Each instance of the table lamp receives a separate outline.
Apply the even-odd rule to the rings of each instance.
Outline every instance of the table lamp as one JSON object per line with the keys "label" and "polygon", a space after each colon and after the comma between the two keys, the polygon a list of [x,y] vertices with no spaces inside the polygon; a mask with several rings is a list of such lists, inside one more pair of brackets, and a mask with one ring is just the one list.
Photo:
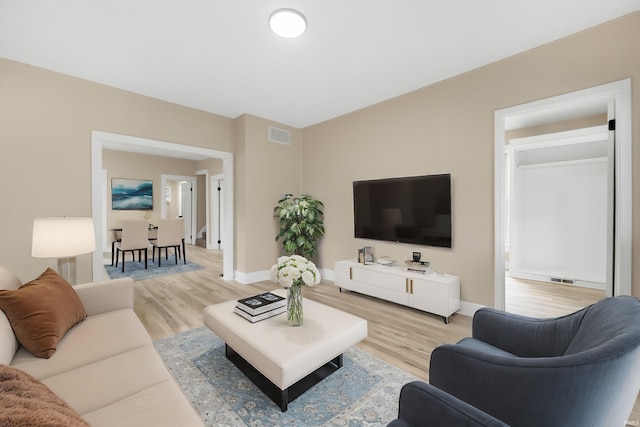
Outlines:
{"label": "table lamp", "polygon": [[64,217],[62,218],[35,218],[33,225],[32,248],[32,257],[39,258],[58,258],[58,272],[72,285],[76,285],[76,256],[95,251],[95,232],[92,218],[86,217]]}

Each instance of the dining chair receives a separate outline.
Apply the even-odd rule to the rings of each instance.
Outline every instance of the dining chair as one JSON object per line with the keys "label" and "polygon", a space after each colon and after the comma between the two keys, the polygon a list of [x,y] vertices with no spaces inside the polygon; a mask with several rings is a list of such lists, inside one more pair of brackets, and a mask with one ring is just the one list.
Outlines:
{"label": "dining chair", "polygon": [[115,259],[114,259],[116,251],[115,252],[115,247],[116,243],[121,242],[121,238],[119,237],[121,232],[121,228],[120,230],[114,232],[115,236],[115,238],[111,243],[111,266],[114,266],[115,262]]}
{"label": "dining chair", "polygon": [[151,247],[148,239],[148,222],[145,220],[125,220],[122,224],[122,231],[121,240],[115,244],[116,250],[116,266],[117,268],[119,252],[122,252],[122,272],[124,272],[125,266],[125,256],[126,252],[132,252],[133,261],[135,261],[135,252],[139,252],[139,260],[141,263],[141,257],[142,251],[144,251],[145,261],[145,270],[148,266],[148,249]]}
{"label": "dining chair", "polygon": [[[158,248],[158,265],[161,266],[161,249],[165,248],[165,259],[168,259],[168,248],[174,248],[175,260],[176,266],[181,252],[181,247],[184,247],[183,242],[183,230],[184,224],[182,219],[163,219],[159,221],[157,234],[157,238],[155,241],[151,241],[152,248],[152,258],[155,262],[155,256],[156,248]],[[186,264],[186,254],[183,254],[184,264]]]}

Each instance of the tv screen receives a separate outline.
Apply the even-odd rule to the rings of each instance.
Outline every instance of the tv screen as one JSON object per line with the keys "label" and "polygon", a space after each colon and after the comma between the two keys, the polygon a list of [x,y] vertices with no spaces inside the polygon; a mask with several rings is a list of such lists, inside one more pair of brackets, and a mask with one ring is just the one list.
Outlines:
{"label": "tv screen", "polygon": [[360,238],[451,248],[452,243],[451,218],[451,181],[450,174],[431,175],[361,181],[353,181],[354,215],[355,238]]}

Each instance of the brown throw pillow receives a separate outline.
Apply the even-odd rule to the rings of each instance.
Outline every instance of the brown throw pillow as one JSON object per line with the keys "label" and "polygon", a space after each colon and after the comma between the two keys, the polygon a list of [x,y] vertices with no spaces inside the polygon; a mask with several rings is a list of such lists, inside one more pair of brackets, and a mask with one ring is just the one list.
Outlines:
{"label": "brown throw pillow", "polygon": [[89,427],[88,423],[83,420],[78,413],[74,410],[61,398],[54,393],[45,385],[28,374],[18,369],[0,364],[0,425],[5,426],[81,427]]}
{"label": "brown throw pillow", "polygon": [[86,318],[87,314],[83,305],[77,294],[70,284],[53,270],[49,268],[36,279],[22,286],[16,290],[0,290],[0,307],[5,313],[19,342],[35,356],[48,359],[56,350],[58,343],[68,330]]}

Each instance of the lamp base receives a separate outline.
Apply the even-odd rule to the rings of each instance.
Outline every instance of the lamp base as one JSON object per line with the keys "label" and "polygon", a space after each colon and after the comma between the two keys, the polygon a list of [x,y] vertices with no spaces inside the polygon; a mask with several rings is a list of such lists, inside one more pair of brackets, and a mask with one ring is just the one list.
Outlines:
{"label": "lamp base", "polygon": [[73,286],[76,285],[76,257],[69,257],[65,258],[58,258],[58,273]]}

